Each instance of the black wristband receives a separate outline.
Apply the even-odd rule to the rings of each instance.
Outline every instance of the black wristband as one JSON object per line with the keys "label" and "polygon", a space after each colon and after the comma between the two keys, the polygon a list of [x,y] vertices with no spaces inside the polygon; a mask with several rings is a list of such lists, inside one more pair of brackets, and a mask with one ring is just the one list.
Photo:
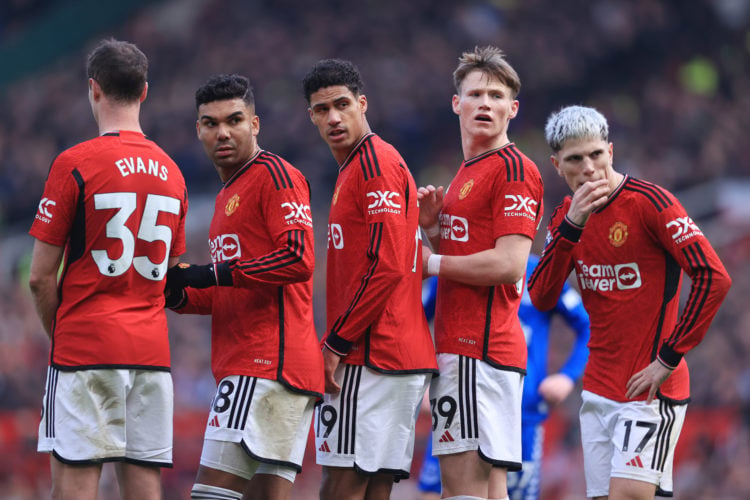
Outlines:
{"label": "black wristband", "polygon": [[333,352],[341,356],[347,355],[352,349],[353,343],[342,338],[334,333],[330,333],[325,342],[326,346]]}

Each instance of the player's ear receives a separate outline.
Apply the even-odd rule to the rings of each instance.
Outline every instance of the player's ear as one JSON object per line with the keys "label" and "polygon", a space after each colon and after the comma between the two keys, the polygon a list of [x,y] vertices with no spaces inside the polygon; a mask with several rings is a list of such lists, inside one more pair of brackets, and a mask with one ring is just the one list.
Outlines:
{"label": "player's ear", "polygon": [[145,82],[144,87],[140,96],[139,101],[140,103],[144,102],[147,96],[148,92],[148,82]]}
{"label": "player's ear", "polygon": [[358,97],[358,101],[360,105],[362,113],[366,113],[368,106],[367,98],[364,94],[360,94]]}
{"label": "player's ear", "polygon": [[556,154],[552,154],[550,157],[551,162],[555,168],[559,176],[562,177],[562,173],[559,166],[559,161]]}
{"label": "player's ear", "polygon": [[460,96],[456,94],[454,94],[452,98],[452,108],[454,113],[458,115],[459,113]]}

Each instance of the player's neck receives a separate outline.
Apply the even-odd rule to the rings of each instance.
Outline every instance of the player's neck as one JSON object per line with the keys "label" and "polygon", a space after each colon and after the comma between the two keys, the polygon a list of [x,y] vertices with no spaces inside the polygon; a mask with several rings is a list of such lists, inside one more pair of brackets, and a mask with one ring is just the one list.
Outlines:
{"label": "player's neck", "polygon": [[462,137],[462,150],[465,161],[476,157],[493,150],[501,148],[510,143],[506,132],[500,135],[489,137],[485,136],[469,135],[468,134]]}
{"label": "player's neck", "polygon": [[99,108],[96,117],[100,135],[111,132],[120,131],[133,131],[143,133],[139,120],[139,115],[140,105],[135,105],[121,106],[102,103]]}

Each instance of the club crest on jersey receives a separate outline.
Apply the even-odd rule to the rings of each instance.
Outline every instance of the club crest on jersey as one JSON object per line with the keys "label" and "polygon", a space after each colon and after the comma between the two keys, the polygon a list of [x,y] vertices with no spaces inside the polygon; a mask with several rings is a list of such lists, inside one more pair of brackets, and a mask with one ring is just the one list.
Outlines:
{"label": "club crest on jersey", "polygon": [[338,185],[335,190],[334,195],[333,193],[332,204],[335,205],[336,205],[341,185]]}
{"label": "club crest on jersey", "polygon": [[609,232],[609,243],[615,247],[619,247],[623,245],[626,241],[628,236],[628,230],[627,225],[621,222],[617,221],[610,227]]}
{"label": "club crest on jersey", "polygon": [[471,179],[468,181],[460,188],[458,196],[459,200],[462,200],[468,196],[474,184],[474,181],[475,180]]}
{"label": "club crest on jersey", "polygon": [[238,194],[234,194],[227,202],[225,206],[225,215],[230,216],[236,211],[239,206],[240,202],[240,198]]}

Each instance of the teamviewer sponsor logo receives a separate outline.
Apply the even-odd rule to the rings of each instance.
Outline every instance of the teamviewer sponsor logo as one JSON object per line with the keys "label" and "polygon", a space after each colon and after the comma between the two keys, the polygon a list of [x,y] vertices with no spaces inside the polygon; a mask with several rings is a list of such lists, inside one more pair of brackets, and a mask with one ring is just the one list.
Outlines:
{"label": "teamviewer sponsor logo", "polygon": [[53,215],[50,209],[56,205],[56,202],[52,200],[45,197],[46,198],[42,198],[38,206],[38,211],[35,218],[41,221],[46,223],[50,223]]}
{"label": "teamviewer sponsor logo", "polygon": [[702,236],[703,234],[699,228],[689,216],[679,217],[667,223],[666,227],[671,233],[672,238],[675,244],[679,244],[695,236]]}
{"label": "teamviewer sponsor logo", "polygon": [[371,200],[368,206],[368,214],[373,215],[384,213],[401,214],[400,193],[396,192],[378,190],[374,192],[368,192],[367,195],[368,199]]}
{"label": "teamviewer sponsor logo", "polygon": [[333,223],[328,225],[328,233],[327,248],[331,248],[330,247],[332,243],[334,249],[342,249],[344,246],[344,242],[343,231],[340,224]]}
{"label": "teamviewer sponsor logo", "polygon": [[531,197],[520,195],[507,194],[505,197],[505,201],[504,212],[505,216],[521,216],[526,217],[534,221],[536,218],[538,202]]}
{"label": "teamviewer sponsor logo", "polygon": [[448,214],[440,214],[441,238],[455,241],[464,242],[469,240],[469,227],[468,220],[465,218]]}
{"label": "teamviewer sponsor logo", "polygon": [[606,292],[618,290],[627,290],[641,287],[642,283],[639,267],[637,263],[629,263],[612,265],[604,264],[584,264],[582,260],[577,261],[579,283],[581,290],[590,290],[600,292]]}
{"label": "teamviewer sponsor logo", "polygon": [[238,234],[227,234],[225,235],[220,235],[210,240],[209,241],[209,245],[212,262],[218,263],[234,259],[241,257],[241,251]]}
{"label": "teamviewer sponsor logo", "polygon": [[295,202],[286,202],[281,204],[282,210],[287,210],[284,220],[287,225],[298,224],[303,224],[312,227],[312,223],[311,210],[309,205]]}

